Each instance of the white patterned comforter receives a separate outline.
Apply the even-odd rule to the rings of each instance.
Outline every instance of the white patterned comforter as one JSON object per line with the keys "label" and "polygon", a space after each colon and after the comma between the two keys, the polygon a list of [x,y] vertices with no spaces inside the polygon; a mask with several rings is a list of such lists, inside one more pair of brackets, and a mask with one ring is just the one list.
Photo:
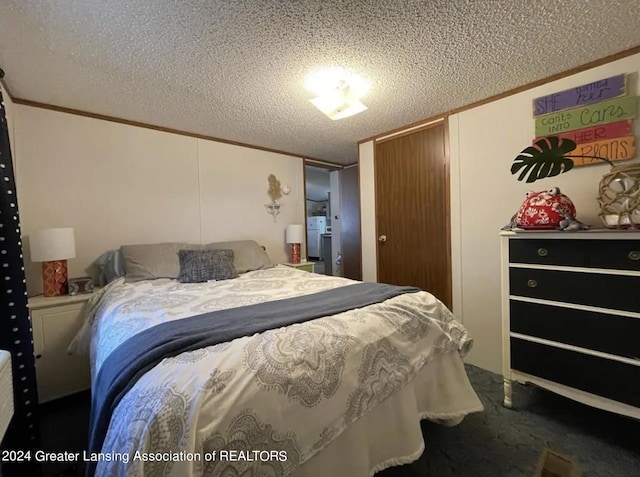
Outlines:
{"label": "white patterned comforter", "polygon": [[[170,477],[288,475],[335,439],[348,426],[409,382],[435,355],[457,349],[464,356],[472,343],[466,331],[445,307],[427,292],[399,296],[380,304],[257,334],[165,359],[137,382],[115,409],[95,475],[102,476],[166,476]],[[199,284],[183,284],[167,279],[125,284],[121,279],[105,288],[90,304],[87,326],[91,331],[92,376],[94,380],[105,358],[121,343],[142,330],[168,320],[175,320],[210,311],[296,296],[351,284],[352,280],[313,274],[280,265],[272,269],[250,272],[232,280]]]}

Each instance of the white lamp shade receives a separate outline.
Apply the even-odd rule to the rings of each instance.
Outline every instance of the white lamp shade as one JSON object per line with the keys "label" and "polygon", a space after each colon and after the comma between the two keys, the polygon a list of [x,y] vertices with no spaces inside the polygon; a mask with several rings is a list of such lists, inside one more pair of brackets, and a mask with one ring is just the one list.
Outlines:
{"label": "white lamp shade", "polygon": [[69,259],[76,257],[75,246],[74,229],[69,226],[64,228],[50,228],[38,230],[30,236],[30,242],[31,260],[34,262],[44,262]]}
{"label": "white lamp shade", "polygon": [[289,225],[286,227],[285,236],[286,243],[295,243],[302,244],[304,237],[304,229],[302,225],[295,224],[293,225]]}

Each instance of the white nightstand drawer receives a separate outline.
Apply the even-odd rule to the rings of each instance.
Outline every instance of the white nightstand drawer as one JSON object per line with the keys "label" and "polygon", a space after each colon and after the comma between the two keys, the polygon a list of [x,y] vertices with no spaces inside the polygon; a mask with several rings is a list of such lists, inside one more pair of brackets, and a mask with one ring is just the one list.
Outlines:
{"label": "white nightstand drawer", "polygon": [[54,302],[48,302],[40,297],[30,300],[36,370],[38,386],[39,402],[44,402],[88,389],[90,385],[90,371],[89,358],[85,356],[72,356],[67,353],[67,348],[83,324],[86,301],[90,296],[65,300],[61,297]]}
{"label": "white nightstand drawer", "polygon": [[282,263],[282,266],[283,265],[301,270],[313,273],[314,271],[314,267],[315,263],[313,262],[302,262],[297,264],[289,263]]}

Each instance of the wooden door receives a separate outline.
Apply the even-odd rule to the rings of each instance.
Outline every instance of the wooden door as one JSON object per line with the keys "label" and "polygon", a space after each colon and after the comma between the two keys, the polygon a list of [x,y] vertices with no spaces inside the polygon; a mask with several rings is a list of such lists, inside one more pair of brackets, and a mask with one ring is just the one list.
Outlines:
{"label": "wooden door", "polygon": [[357,280],[362,280],[361,253],[360,205],[358,170],[360,169],[356,166],[340,170],[340,218],[339,222],[341,229],[341,237],[342,276]]}
{"label": "wooden door", "polygon": [[441,123],[430,128],[375,144],[376,223],[378,238],[378,282],[417,286],[433,294],[451,309],[450,229],[448,164],[445,147],[445,125]]}

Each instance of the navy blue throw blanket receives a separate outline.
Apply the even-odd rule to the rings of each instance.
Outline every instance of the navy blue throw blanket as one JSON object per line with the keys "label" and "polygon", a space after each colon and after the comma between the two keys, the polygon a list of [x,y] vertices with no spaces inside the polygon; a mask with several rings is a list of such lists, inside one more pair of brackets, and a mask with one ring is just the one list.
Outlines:
{"label": "navy blue throw blanket", "polygon": [[[114,350],[103,363],[96,379],[96,385],[92,391],[92,408],[88,451],[92,453],[101,452],[112,413],[123,396],[130,390],[140,377],[165,358],[272,329],[328,316],[378,303],[402,294],[419,292],[419,288],[373,283],[359,283],[312,294],[241,307],[215,311],[183,319],[163,323],[144,330],[130,338]],[[94,476],[96,462],[87,462],[87,476]]]}

